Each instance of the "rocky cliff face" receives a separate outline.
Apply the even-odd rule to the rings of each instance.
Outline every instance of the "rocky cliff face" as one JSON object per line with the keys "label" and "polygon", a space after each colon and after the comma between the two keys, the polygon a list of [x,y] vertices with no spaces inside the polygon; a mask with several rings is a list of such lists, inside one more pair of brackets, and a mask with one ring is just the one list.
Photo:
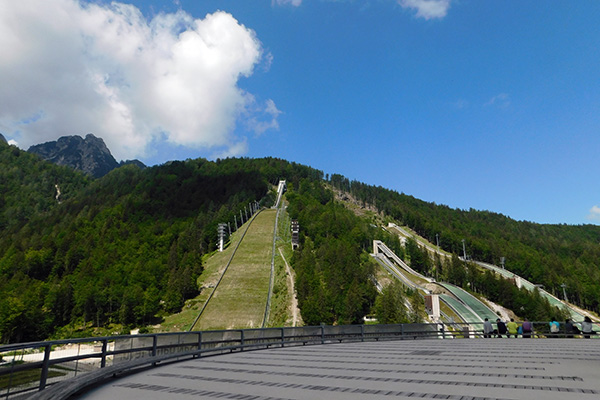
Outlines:
{"label": "rocky cliff face", "polygon": [[4,136],[0,133],[0,142],[7,143],[7,141]]}
{"label": "rocky cliff face", "polygon": [[87,134],[85,139],[79,136],[67,136],[59,138],[57,141],[31,146],[27,151],[36,154],[45,160],[59,165],[68,166],[97,178],[103,176],[120,165],[113,157],[102,139],[98,138],[91,134]]}

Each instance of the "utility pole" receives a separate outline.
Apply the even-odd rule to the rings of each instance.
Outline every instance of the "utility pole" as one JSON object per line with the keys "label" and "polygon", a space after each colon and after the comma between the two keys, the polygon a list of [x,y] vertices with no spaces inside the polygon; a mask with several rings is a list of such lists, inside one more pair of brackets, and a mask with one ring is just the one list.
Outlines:
{"label": "utility pole", "polygon": [[235,230],[239,229],[238,228],[237,220],[237,216],[235,214],[234,216]]}
{"label": "utility pole", "polygon": [[438,248],[439,251],[439,234],[436,233],[436,244]]}
{"label": "utility pole", "polygon": [[566,289],[567,285],[564,283],[560,285],[562,287],[563,291],[564,301],[567,302],[568,302],[567,296],[566,293]]}

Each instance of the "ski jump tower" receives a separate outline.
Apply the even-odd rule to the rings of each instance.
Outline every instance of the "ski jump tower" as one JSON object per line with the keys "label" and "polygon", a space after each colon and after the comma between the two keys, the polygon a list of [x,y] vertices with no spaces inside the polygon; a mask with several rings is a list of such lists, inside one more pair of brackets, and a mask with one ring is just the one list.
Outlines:
{"label": "ski jump tower", "polygon": [[286,189],[286,181],[284,180],[280,180],[279,183],[277,191],[277,198],[275,206],[273,208],[277,209],[279,206],[281,199],[282,196]]}

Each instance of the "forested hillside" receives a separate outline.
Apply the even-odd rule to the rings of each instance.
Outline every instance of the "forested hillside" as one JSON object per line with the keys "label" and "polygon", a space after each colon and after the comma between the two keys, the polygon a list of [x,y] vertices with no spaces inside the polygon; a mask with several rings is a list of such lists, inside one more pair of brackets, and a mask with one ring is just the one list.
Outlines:
{"label": "forested hillside", "polygon": [[[352,211],[334,199],[333,193],[321,182],[303,180],[298,188],[291,188],[287,195],[290,216],[299,220],[302,246],[295,252],[292,262],[297,274],[297,296],[304,321],[309,325],[362,323],[364,315],[374,314],[380,323],[397,323],[422,322],[426,317],[422,298],[417,291],[403,289],[400,284],[384,287],[382,293],[378,296],[374,283],[376,264],[368,255],[372,250],[373,239],[382,240],[399,256],[408,262],[412,268],[423,274],[444,282],[449,282],[482,296],[513,311],[518,317],[541,321],[566,317],[565,311],[553,306],[537,292],[531,292],[524,288],[520,289],[509,281],[477,267],[474,263],[461,261],[455,253],[450,259],[433,256],[414,240],[408,240],[403,247],[397,236],[372,223],[369,218],[359,217]],[[404,304],[411,304],[407,310]]]}
{"label": "forested hillside", "polygon": [[513,220],[501,214],[485,211],[452,209],[446,206],[427,202],[387,189],[350,180],[340,175],[333,175],[328,179],[335,188],[350,193],[362,203],[373,205],[387,217],[414,230],[434,244],[438,235],[440,246],[450,252],[462,255],[462,242],[464,238],[467,255],[473,259],[498,265],[501,257],[506,257],[506,268],[536,283],[544,285],[546,289],[562,297],[561,284],[565,283],[569,301],[590,310],[600,312],[600,226],[592,225],[573,226],[569,225],[552,225]]}
{"label": "forested hillside", "polygon": [[333,193],[324,187],[323,182],[302,180],[299,187],[291,187],[287,195],[289,203],[288,211],[291,217],[298,220],[301,230],[302,245],[295,253],[292,262],[297,275],[296,280],[297,295],[304,322],[309,325],[362,323],[364,316],[370,313],[377,293],[372,279],[374,275],[374,265],[368,255],[372,249],[372,240],[377,239],[399,245],[399,240],[378,227],[371,225],[365,218],[360,218],[333,199]]}
{"label": "forested hillside", "polygon": [[[202,270],[202,256],[215,249],[217,223],[233,221],[233,216],[252,201],[269,201],[270,183],[285,175],[292,183],[306,177],[319,181],[323,174],[311,168],[274,159],[230,159],[211,162],[202,159],[171,163],[143,170],[133,166],[124,166],[93,182],[69,169],[54,166],[6,144],[0,144],[0,170],[12,172],[2,180],[2,209],[3,227],[0,244],[0,332],[3,342],[11,342],[43,339],[54,334],[58,328],[65,327],[67,335],[90,335],[90,331],[68,331],[81,326],[105,327],[114,322],[124,327],[151,323],[162,314],[177,311],[186,299],[197,295],[196,278]],[[54,185],[61,187],[60,202],[56,200]]]}
{"label": "forested hillside", "polygon": [[[257,201],[266,206],[273,204],[273,183],[285,178],[288,183],[288,214],[301,224],[301,245],[292,258],[299,304],[305,324],[342,324],[362,322],[363,317],[389,303],[384,297],[399,298],[391,289],[378,296],[373,280],[374,268],[369,256],[373,239],[383,240],[416,269],[457,284],[524,312],[523,316],[545,318],[555,311],[531,294],[520,291],[488,273],[480,273],[472,265],[466,267],[455,257],[450,263],[431,258],[413,242],[402,248],[398,239],[380,228],[374,220],[360,217],[335,200],[330,187],[349,193],[361,203],[378,209],[379,219],[407,225],[434,243],[437,234],[443,249],[461,255],[463,238],[469,255],[478,260],[496,263],[501,256],[506,257],[508,268],[557,293],[564,281],[570,301],[599,312],[600,288],[600,226],[544,225],[517,221],[488,211],[458,210],[418,200],[411,196],[349,180],[340,175],[326,176],[313,168],[272,158],[176,161],[142,170],[133,165],[123,166],[96,180],[64,167],[58,167],[0,141],[0,342],[14,342],[45,339],[49,337],[103,334],[156,323],[165,315],[180,310],[185,300],[198,295],[197,278],[203,269],[202,258],[215,250],[217,223],[232,222],[250,202]],[[420,308],[415,295],[413,310]]]}

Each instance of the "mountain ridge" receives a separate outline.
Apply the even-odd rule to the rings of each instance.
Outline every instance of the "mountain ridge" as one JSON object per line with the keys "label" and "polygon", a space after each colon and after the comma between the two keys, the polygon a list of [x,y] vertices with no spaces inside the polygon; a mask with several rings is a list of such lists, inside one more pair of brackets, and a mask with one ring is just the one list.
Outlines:
{"label": "mountain ridge", "polygon": [[36,154],[45,160],[58,165],[68,166],[96,178],[100,178],[120,166],[128,164],[134,164],[141,168],[145,168],[145,166],[140,160],[132,160],[117,162],[103,140],[90,133],[83,138],[79,135],[63,136],[57,140],[31,146],[26,152]]}

